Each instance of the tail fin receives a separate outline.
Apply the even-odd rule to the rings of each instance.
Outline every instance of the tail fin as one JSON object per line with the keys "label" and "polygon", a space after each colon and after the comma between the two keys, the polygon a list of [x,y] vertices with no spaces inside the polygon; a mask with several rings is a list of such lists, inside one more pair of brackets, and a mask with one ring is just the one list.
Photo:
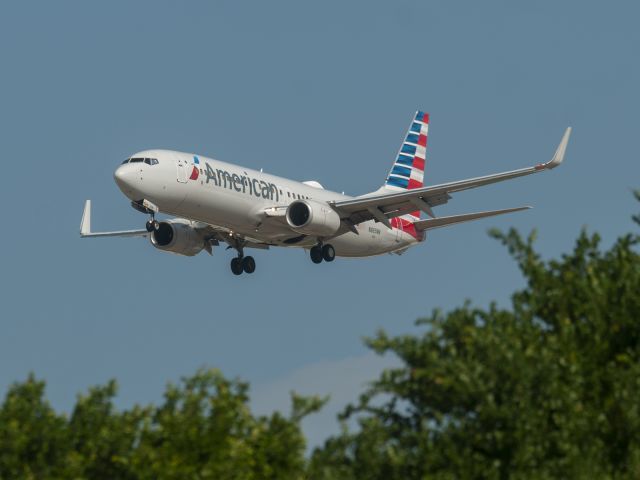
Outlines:
{"label": "tail fin", "polygon": [[[415,189],[423,186],[429,118],[429,114],[421,111],[417,111],[405,137],[404,141],[398,153],[392,169],[389,173],[383,188],[388,190],[399,191]],[[410,213],[415,217],[420,218],[420,211]]]}

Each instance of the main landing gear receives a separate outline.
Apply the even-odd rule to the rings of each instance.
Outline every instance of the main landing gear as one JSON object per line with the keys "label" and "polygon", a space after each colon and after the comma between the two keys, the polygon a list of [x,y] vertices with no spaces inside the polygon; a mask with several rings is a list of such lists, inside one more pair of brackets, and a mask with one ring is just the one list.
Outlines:
{"label": "main landing gear", "polygon": [[250,274],[254,272],[256,268],[256,264],[254,258],[251,256],[241,257],[243,256],[239,256],[232,259],[230,264],[231,270],[234,275],[239,275],[244,272]]}
{"label": "main landing gear", "polygon": [[247,273],[252,273],[256,271],[256,262],[252,256],[244,257],[239,256],[231,259],[231,270],[234,275],[240,275],[242,272]]}
{"label": "main landing gear", "polygon": [[327,262],[332,262],[335,258],[335,251],[334,247],[330,244],[320,244],[315,246],[310,249],[310,257],[313,263],[318,264],[322,262],[323,260]]}
{"label": "main landing gear", "polygon": [[233,258],[230,263],[231,270],[234,275],[240,275],[244,272],[245,273],[250,274],[254,272],[256,268],[256,262],[252,256],[244,256],[244,242],[237,239],[233,239],[236,240],[229,244],[229,248],[235,248],[238,253],[237,257]]}

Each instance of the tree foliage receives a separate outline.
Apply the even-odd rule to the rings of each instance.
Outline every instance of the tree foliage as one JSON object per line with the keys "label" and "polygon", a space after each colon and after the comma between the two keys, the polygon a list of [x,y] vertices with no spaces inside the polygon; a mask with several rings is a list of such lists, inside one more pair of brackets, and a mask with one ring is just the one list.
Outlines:
{"label": "tree foliage", "polygon": [[292,414],[288,417],[275,413],[268,417],[252,415],[248,407],[248,387],[245,383],[226,379],[217,370],[202,370],[177,385],[168,385],[162,405],[145,407],[135,406],[131,410],[117,411],[112,403],[117,390],[115,382],[91,389],[86,395],[80,395],[70,416],[56,413],[44,398],[45,383],[30,376],[24,383],[16,383],[10,388],[0,409],[0,479],[9,479],[293,479],[302,478],[305,467],[304,453],[305,441],[300,429],[300,419],[322,407],[323,399],[293,396]]}
{"label": "tree foliage", "polygon": [[640,238],[632,233],[619,238],[611,248],[601,252],[599,235],[581,232],[572,252],[556,260],[544,261],[534,248],[535,234],[523,239],[514,229],[506,233],[492,232],[509,250],[526,279],[526,287],[512,295],[512,308],[502,309],[493,304],[487,309],[473,308],[469,303],[446,314],[438,310],[417,322],[420,334],[391,337],[382,330],[366,344],[379,354],[393,353],[403,362],[401,367],[383,372],[354,406],[348,407],[342,418],[358,418],[359,428],[355,433],[346,430],[313,453],[309,475],[315,479],[343,479],[574,478],[640,478],[640,257],[636,249]]}

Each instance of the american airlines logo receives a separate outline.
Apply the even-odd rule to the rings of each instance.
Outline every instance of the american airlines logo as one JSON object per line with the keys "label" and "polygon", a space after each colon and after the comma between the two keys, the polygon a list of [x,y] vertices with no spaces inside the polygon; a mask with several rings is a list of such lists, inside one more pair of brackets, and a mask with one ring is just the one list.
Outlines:
{"label": "american airlines logo", "polygon": [[246,194],[266,199],[279,201],[279,189],[275,184],[266,182],[262,180],[251,178],[247,175],[241,175],[221,169],[214,169],[207,161],[205,164],[206,184],[212,182],[215,186],[225,188]]}

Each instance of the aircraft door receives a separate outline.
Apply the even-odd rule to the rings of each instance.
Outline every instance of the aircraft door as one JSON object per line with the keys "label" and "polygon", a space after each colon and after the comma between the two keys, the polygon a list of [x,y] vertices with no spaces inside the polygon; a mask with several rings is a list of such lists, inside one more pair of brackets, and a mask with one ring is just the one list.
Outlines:
{"label": "aircraft door", "polygon": [[180,158],[178,158],[177,161],[177,181],[180,183],[187,183],[187,166],[188,168],[187,162]]}

